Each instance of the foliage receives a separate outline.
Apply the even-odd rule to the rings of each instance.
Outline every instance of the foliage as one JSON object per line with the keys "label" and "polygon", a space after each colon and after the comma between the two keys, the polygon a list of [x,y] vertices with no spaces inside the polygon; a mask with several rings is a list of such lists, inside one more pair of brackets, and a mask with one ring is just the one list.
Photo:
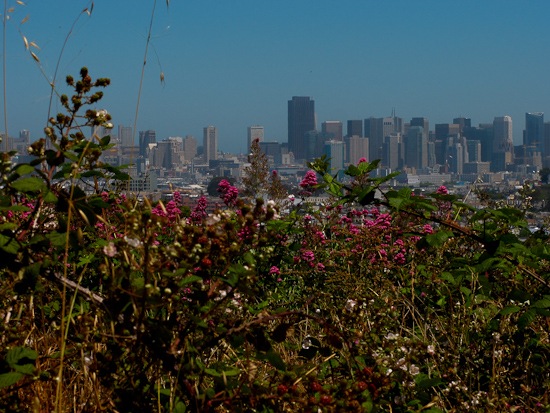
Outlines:
{"label": "foliage", "polygon": [[[371,178],[376,162],[348,166],[343,182],[330,174],[326,159],[316,160],[302,182],[303,200],[284,214],[276,201],[246,201],[229,181],[218,181],[216,194],[227,204],[211,214],[206,214],[207,198],[201,198],[189,216],[183,212],[179,193],[168,204],[136,201],[131,194],[124,195],[118,183],[128,178],[121,170],[102,163],[100,154],[111,145],[108,138],[84,137],[83,127],[109,125],[108,113],[86,108],[102,98],[95,89],[108,85],[108,80],[92,80],[84,68],[77,82],[68,77],[67,84],[75,90],[71,98],[60,96],[66,113],[51,119],[46,139],[33,146],[34,162],[12,165],[11,154],[2,154],[3,181],[0,187],[0,263],[1,325],[0,404],[8,411],[276,412],[281,411],[337,412],[548,411],[550,384],[550,248],[546,231],[531,234],[526,228],[525,210],[496,207],[472,208],[443,188],[421,197],[407,188],[397,190],[385,187],[392,177]],[[323,206],[309,205],[306,194],[323,189],[331,195]]]}
{"label": "foliage", "polygon": [[259,139],[254,139],[251,145],[250,152],[248,159],[250,165],[244,169],[244,175],[242,179],[244,194],[253,198],[261,196],[265,193],[268,182],[269,170],[267,157],[261,149],[259,142]]}

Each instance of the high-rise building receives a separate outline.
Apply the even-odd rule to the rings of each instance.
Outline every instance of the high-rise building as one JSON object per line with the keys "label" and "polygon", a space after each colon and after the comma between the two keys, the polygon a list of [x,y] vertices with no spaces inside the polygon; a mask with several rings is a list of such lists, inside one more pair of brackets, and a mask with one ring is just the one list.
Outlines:
{"label": "high-rise building", "polygon": [[250,150],[252,143],[255,139],[258,139],[261,143],[264,139],[264,127],[262,126],[255,125],[253,126],[249,126],[247,129],[247,150]]}
{"label": "high-rise building", "polygon": [[197,154],[197,149],[198,143],[196,139],[192,136],[191,135],[187,135],[183,140],[183,144],[184,158],[186,162],[191,162]]}
{"label": "high-rise building", "polygon": [[363,121],[361,120],[348,120],[347,123],[347,132],[346,136],[350,137],[353,136],[357,136],[362,137],[364,136],[363,131]]}
{"label": "high-rise building", "polygon": [[429,137],[429,121],[427,118],[423,117],[415,117],[411,119],[410,123],[410,127],[418,126],[423,128],[423,133],[426,139],[430,138]]}
{"label": "high-rise building", "polygon": [[404,150],[403,152],[404,166],[408,168],[413,168],[417,170],[423,169],[428,166],[427,138],[423,126],[410,126],[404,139]]}
{"label": "high-rise building", "polygon": [[121,146],[127,147],[132,146],[134,146],[134,140],[133,131],[132,127],[124,126],[119,124],[118,129],[118,138]]}
{"label": "high-rise building", "polygon": [[346,159],[348,163],[357,165],[360,159],[364,158],[368,160],[369,154],[369,139],[361,136],[355,135],[347,137],[345,141],[346,145],[347,153]]}
{"label": "high-rise building", "polygon": [[153,130],[147,130],[145,131],[140,131],[139,134],[139,141],[140,155],[145,157],[149,144],[153,144],[156,143],[156,132]]}
{"label": "high-rise building", "polygon": [[307,160],[306,147],[304,140],[305,137],[308,132],[316,130],[315,113],[314,101],[309,97],[294,96],[292,99],[288,101],[288,139],[289,151],[293,152],[295,159],[300,160]]}
{"label": "high-rise building", "polygon": [[495,117],[493,123],[493,155],[491,161],[491,169],[493,172],[506,171],[509,165],[513,164],[513,156],[514,152],[513,139],[513,133],[512,118],[509,116],[504,116],[500,117]]}
{"label": "high-rise building", "polygon": [[341,176],[343,173],[344,168],[344,164],[345,146],[343,141],[331,140],[325,142],[324,147],[324,153],[329,160],[330,166],[330,170],[333,175],[337,174]]}
{"label": "high-rise building", "polygon": [[545,148],[543,160],[543,167],[550,167],[550,122],[545,122],[544,125],[544,142],[543,147]]}
{"label": "high-rise building", "polygon": [[384,138],[393,133],[403,133],[403,120],[392,113],[393,116],[381,118],[374,118],[372,117],[364,120],[364,136],[369,137],[369,161],[373,161],[377,159],[381,159],[383,165],[385,161],[383,148],[384,142]]}
{"label": "high-rise building", "polygon": [[343,126],[341,121],[326,121],[322,123],[322,130],[321,128],[322,133],[326,134],[330,134],[334,137],[331,139],[335,140],[342,141],[343,137]]}
{"label": "high-rise building", "polygon": [[218,129],[213,126],[208,126],[203,128],[203,150],[204,162],[208,164],[212,160],[217,160],[218,144]]}
{"label": "high-rise building", "polygon": [[532,113],[525,113],[525,129],[523,142],[525,146],[537,152],[544,152],[543,143],[544,145],[544,114],[541,112],[536,112]]}
{"label": "high-rise building", "polygon": [[383,159],[384,161],[383,166],[388,168],[394,170],[401,168],[402,164],[402,137],[400,133],[392,133],[384,138],[384,154]]}

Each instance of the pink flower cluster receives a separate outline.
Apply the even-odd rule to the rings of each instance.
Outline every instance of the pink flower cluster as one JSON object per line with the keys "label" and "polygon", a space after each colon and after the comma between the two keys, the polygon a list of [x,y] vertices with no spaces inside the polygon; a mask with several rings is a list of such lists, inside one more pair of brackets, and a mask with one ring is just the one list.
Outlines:
{"label": "pink flower cluster", "polygon": [[314,190],[316,185],[318,185],[317,176],[315,172],[311,170],[308,170],[299,185],[303,190],[301,193],[302,195],[307,196],[311,195],[313,190]]}
{"label": "pink flower cluster", "polygon": [[443,195],[448,195],[449,193],[448,189],[444,186],[442,185],[437,189],[436,194]]}
{"label": "pink flower cluster", "polygon": [[205,196],[201,196],[198,200],[196,205],[191,214],[191,220],[194,222],[202,222],[203,219],[207,217],[207,214],[206,209],[208,205],[208,202]]}
{"label": "pink flower cluster", "polygon": [[177,217],[181,214],[181,210],[179,209],[179,205],[181,205],[181,195],[179,192],[175,192],[172,200],[169,201],[164,207],[159,203],[156,207],[151,210],[152,214],[159,216],[163,216],[168,218],[173,219]]}
{"label": "pink flower cluster", "polygon": [[221,195],[220,196],[223,200],[226,205],[231,206],[235,206],[238,196],[238,189],[230,184],[227,180],[224,179],[219,182],[217,190]]}

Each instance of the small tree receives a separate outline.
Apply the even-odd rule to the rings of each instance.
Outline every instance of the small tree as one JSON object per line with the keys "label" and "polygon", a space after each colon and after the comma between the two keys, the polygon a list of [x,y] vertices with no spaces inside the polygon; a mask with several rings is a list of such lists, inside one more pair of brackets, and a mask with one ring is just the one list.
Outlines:
{"label": "small tree", "polygon": [[270,180],[268,186],[268,190],[267,188],[269,198],[275,201],[279,201],[284,199],[288,196],[288,192],[284,186],[278,173],[276,170],[273,170],[270,176]]}
{"label": "small tree", "polygon": [[251,150],[250,154],[248,158],[250,165],[245,167],[242,181],[244,194],[251,197],[257,197],[266,192],[269,172],[267,156],[262,151],[259,144],[259,139],[255,139],[252,143],[250,150]]}

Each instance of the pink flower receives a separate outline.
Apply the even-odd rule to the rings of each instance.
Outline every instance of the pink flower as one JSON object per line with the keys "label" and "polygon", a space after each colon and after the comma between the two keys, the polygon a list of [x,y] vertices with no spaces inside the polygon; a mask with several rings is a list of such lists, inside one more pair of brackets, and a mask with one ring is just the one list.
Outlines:
{"label": "pink flower", "polygon": [[299,183],[300,187],[305,188],[309,188],[314,186],[318,184],[316,173],[314,171],[308,170],[305,175],[300,184]]}
{"label": "pink flower", "polygon": [[434,232],[434,231],[433,227],[429,224],[425,224],[423,227],[422,232],[425,234],[433,234]]}
{"label": "pink flower", "polygon": [[448,189],[444,186],[442,185],[437,189],[436,194],[444,195],[448,195],[449,193]]}
{"label": "pink flower", "polygon": [[272,266],[270,269],[269,274],[272,275],[280,275],[280,269],[276,266]]}
{"label": "pink flower", "polygon": [[224,179],[219,182],[217,191],[221,193],[221,197],[226,205],[231,206],[235,205],[238,197],[238,189],[230,184],[227,180]]}
{"label": "pink flower", "polygon": [[365,162],[367,162],[367,159],[365,157],[361,157],[358,162],[358,164]]}
{"label": "pink flower", "polygon": [[315,259],[315,255],[313,251],[309,250],[306,250],[302,252],[301,257],[304,261],[309,262],[313,262]]}
{"label": "pink flower", "polygon": [[324,271],[325,269],[325,268],[324,264],[320,263],[317,263],[317,270],[320,271]]}

